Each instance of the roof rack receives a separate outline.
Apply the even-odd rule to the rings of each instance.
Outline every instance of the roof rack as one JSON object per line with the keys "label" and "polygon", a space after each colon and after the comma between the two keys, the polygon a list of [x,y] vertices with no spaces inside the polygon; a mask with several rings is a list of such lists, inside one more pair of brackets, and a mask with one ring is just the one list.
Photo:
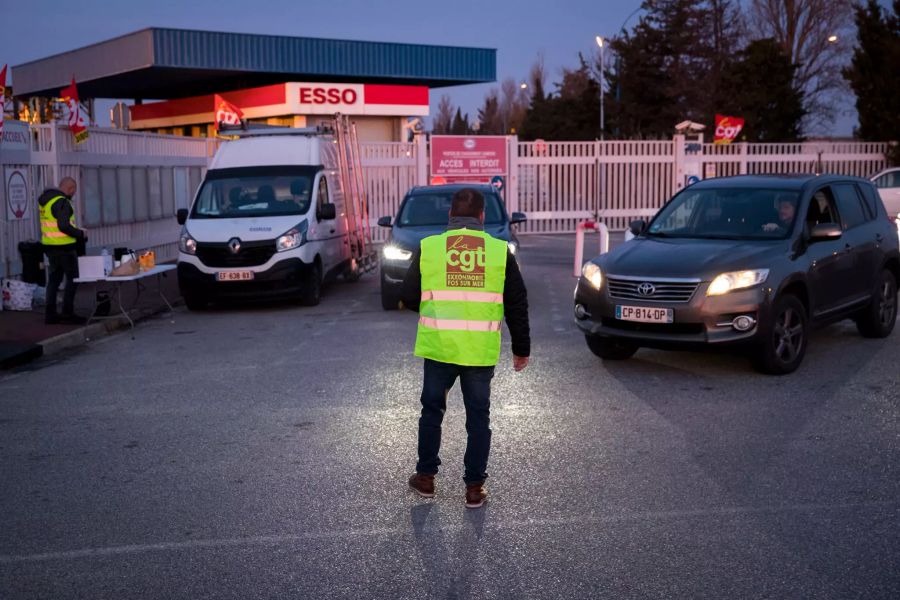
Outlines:
{"label": "roof rack", "polygon": [[286,135],[313,136],[334,134],[334,131],[332,127],[321,124],[313,127],[297,128],[254,123],[244,121],[239,125],[221,125],[219,129],[219,134],[229,136],[244,137]]}

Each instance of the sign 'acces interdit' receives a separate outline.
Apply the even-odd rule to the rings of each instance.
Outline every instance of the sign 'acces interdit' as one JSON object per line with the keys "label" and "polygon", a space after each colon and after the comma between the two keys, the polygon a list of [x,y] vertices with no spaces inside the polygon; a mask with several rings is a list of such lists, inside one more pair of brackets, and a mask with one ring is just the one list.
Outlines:
{"label": "sign 'acces interdit'", "polygon": [[507,139],[502,136],[431,136],[431,176],[444,176],[455,180],[466,179],[471,181],[480,180],[490,181],[490,177],[507,175]]}
{"label": "sign 'acces interdit'", "polygon": [[476,287],[483,288],[485,284],[485,240],[476,236],[457,235],[448,237],[446,247],[446,287]]}

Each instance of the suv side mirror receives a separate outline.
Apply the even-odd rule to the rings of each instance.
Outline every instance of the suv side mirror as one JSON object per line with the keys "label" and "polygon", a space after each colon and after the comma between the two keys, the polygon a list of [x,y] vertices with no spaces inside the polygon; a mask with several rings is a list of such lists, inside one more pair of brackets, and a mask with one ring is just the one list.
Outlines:
{"label": "suv side mirror", "polygon": [[189,213],[188,209],[178,209],[176,213],[176,217],[178,225],[185,225]]}
{"label": "suv side mirror", "polygon": [[515,224],[522,223],[527,221],[527,214],[520,212],[513,212],[510,219],[510,224]]}
{"label": "suv side mirror", "polygon": [[810,240],[814,242],[817,241],[833,240],[841,238],[842,234],[842,229],[840,225],[833,223],[822,223],[814,226],[810,233]]}
{"label": "suv side mirror", "polygon": [[644,230],[647,224],[645,220],[635,220],[630,222],[629,227],[629,231],[636,236],[640,235]]}
{"label": "suv side mirror", "polygon": [[317,212],[317,217],[319,221],[330,220],[334,220],[336,217],[336,208],[335,204],[331,203],[323,203]]}
{"label": "suv side mirror", "polygon": [[378,219],[377,224],[378,226],[383,227],[392,227],[391,221],[391,217],[389,216],[383,216]]}

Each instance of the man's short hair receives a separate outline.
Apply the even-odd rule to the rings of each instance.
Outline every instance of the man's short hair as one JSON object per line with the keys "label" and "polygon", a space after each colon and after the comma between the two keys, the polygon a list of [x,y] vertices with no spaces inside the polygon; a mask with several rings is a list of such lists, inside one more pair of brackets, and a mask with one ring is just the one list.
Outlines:
{"label": "man's short hair", "polygon": [[484,211],[484,197],[478,190],[471,188],[462,188],[453,195],[450,212],[452,216],[479,218]]}
{"label": "man's short hair", "polygon": [[59,189],[68,186],[77,186],[77,182],[74,178],[67,176],[60,180]]}

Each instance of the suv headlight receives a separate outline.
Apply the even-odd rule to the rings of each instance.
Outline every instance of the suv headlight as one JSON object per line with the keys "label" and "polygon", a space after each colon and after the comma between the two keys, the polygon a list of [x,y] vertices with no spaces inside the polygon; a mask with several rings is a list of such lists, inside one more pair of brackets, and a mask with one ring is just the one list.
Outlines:
{"label": "suv headlight", "polygon": [[191,255],[196,255],[197,244],[196,240],[192,238],[185,228],[183,229],[179,239],[179,250],[184,253]]}
{"label": "suv headlight", "polygon": [[518,246],[515,242],[510,241],[509,243],[508,241],[508,247],[509,251],[515,256],[516,254],[517,256]]}
{"label": "suv headlight", "polygon": [[280,236],[276,240],[276,251],[280,252],[296,248],[306,243],[307,239],[308,221],[304,220],[295,227]]}
{"label": "suv headlight", "polygon": [[412,256],[412,252],[394,244],[388,244],[383,247],[382,253],[385,260],[392,261],[402,261],[409,260]]}
{"label": "suv headlight", "polygon": [[769,273],[769,269],[760,269],[756,270],[749,270],[725,273],[719,275],[713,279],[707,291],[708,296],[722,295],[731,291],[749,287],[760,284],[766,281]]}
{"label": "suv headlight", "polygon": [[587,279],[594,288],[599,290],[601,288],[603,281],[603,276],[600,267],[590,261],[589,263],[585,264],[582,270],[582,276]]}

